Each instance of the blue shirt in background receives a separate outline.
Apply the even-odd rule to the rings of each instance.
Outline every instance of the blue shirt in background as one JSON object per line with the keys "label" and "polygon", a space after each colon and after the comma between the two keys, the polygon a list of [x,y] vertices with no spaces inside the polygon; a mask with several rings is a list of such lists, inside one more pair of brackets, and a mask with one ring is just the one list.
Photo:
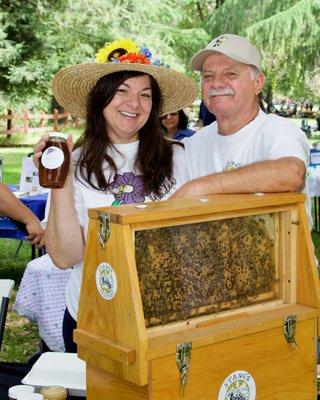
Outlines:
{"label": "blue shirt in background", "polygon": [[188,128],[184,129],[178,129],[174,136],[171,138],[177,140],[181,140],[187,137],[193,136],[192,135],[196,132]]}
{"label": "blue shirt in background", "polygon": [[201,101],[199,112],[199,120],[200,118],[203,122],[203,126],[205,126],[209,125],[216,120],[215,116],[208,110],[203,101]]}

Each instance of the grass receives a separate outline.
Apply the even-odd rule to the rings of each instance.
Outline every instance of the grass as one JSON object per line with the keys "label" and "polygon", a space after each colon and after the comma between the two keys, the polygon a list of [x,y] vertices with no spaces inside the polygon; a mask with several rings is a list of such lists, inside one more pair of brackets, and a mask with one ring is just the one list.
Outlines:
{"label": "grass", "polygon": [[21,317],[12,310],[16,293],[18,288],[24,271],[27,264],[31,258],[31,247],[29,243],[24,241],[16,257],[15,254],[19,244],[19,240],[7,239],[0,239],[1,243],[0,254],[0,278],[11,279],[15,280],[15,286],[12,298],[10,299],[5,331],[2,347],[0,354],[0,361],[13,362],[27,362],[29,358],[39,350],[39,338],[37,326],[24,317]]}
{"label": "grass", "polygon": [[1,148],[0,153],[3,158],[3,181],[6,183],[19,183],[20,177],[20,173],[22,162],[23,157],[25,157],[33,151],[33,148],[25,146],[26,147],[21,147]]}
{"label": "grass", "polygon": [[39,344],[40,338],[39,338],[37,326],[24,317],[20,317],[17,313],[12,310],[16,293],[16,289],[10,301],[10,303],[6,323],[5,333],[0,356],[0,361],[11,362],[19,362],[26,363],[30,357],[39,351]]}

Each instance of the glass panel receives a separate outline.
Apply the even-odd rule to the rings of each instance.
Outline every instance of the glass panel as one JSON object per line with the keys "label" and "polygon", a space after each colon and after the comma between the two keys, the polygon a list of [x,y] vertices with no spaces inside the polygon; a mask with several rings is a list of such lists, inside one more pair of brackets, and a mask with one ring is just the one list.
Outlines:
{"label": "glass panel", "polygon": [[277,298],[279,293],[275,260],[276,214],[264,214],[266,215],[242,217],[139,231],[135,232],[135,241],[136,261],[145,318],[147,327],[160,325],[183,320],[192,317],[222,311]]}

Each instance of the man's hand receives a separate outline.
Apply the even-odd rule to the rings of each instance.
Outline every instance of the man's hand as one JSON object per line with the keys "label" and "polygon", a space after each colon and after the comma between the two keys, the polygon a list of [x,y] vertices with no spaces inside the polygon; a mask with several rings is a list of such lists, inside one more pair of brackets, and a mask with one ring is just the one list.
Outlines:
{"label": "man's hand", "polygon": [[201,184],[198,184],[198,182],[201,183],[200,180],[197,179],[186,183],[175,192],[170,198],[170,199],[174,199],[189,198],[197,196],[205,195],[204,188]]}

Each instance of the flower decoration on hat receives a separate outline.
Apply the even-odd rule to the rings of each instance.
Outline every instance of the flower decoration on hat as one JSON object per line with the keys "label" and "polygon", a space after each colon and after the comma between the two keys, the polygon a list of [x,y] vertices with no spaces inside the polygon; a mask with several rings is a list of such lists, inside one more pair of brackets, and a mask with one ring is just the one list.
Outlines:
{"label": "flower decoration on hat", "polygon": [[152,54],[147,47],[143,46],[141,48],[131,39],[128,38],[124,39],[120,39],[110,43],[106,43],[104,47],[99,50],[96,55],[96,62],[99,63],[126,63],[152,65],[164,67],[169,68],[169,66],[162,63],[158,59],[152,62]]}
{"label": "flower decoration on hat", "polygon": [[117,58],[117,60],[113,62],[128,63],[132,63],[147,64],[151,64],[151,62],[149,58],[147,58],[144,54],[140,53],[128,53],[126,54],[121,56]]}
{"label": "flower decoration on hat", "polygon": [[129,53],[139,53],[140,49],[138,45],[132,40],[128,38],[121,39],[110,43],[107,42],[104,47],[100,49],[96,55],[96,62],[101,63],[111,62],[118,59],[121,56],[125,55]]}

